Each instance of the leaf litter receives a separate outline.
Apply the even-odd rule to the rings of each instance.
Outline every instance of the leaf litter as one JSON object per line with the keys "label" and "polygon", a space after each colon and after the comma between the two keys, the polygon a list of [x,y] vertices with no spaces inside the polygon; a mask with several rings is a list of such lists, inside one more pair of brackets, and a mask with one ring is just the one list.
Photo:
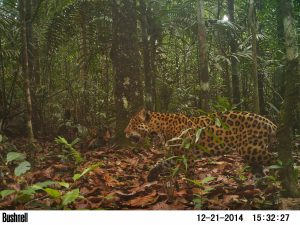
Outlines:
{"label": "leaf litter", "polygon": [[[65,161],[60,158],[60,148],[52,142],[43,141],[40,148],[35,154],[34,167],[23,176],[22,183],[18,184],[20,179],[8,172],[3,175],[0,185],[1,190],[11,189],[19,191],[30,185],[48,180],[66,183],[70,185],[70,189],[54,186],[59,192],[52,191],[51,193],[69,194],[64,200],[52,198],[44,191],[37,191],[31,198],[24,201],[20,201],[17,194],[13,194],[0,199],[0,209],[58,209],[62,204],[71,209],[141,209],[158,210],[206,209],[276,209],[280,208],[279,193],[278,181],[268,182],[258,185],[252,173],[247,169],[239,155],[235,154],[198,159],[196,163],[196,180],[201,181],[208,179],[199,186],[195,185],[193,189],[195,204],[189,200],[187,179],[181,173],[177,178],[173,187],[168,189],[163,178],[154,182],[147,182],[147,176],[150,169],[162,155],[162,151],[158,149],[149,149],[143,148],[135,149],[129,148],[103,147],[92,150],[81,151],[85,161],[78,166],[69,161]],[[101,166],[95,168],[74,181],[74,174],[79,174],[90,166],[100,162]],[[73,192],[79,196],[75,201],[71,201],[75,198],[69,190],[77,190]]]}

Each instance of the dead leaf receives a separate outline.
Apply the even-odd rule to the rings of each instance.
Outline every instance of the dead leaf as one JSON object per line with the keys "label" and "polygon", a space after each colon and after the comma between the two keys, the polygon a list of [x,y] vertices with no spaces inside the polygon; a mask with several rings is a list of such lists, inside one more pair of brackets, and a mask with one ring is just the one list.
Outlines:
{"label": "dead leaf", "polygon": [[63,164],[54,164],[56,165],[52,165],[52,169],[53,168],[60,171],[70,171],[71,167],[67,165]]}
{"label": "dead leaf", "polygon": [[261,190],[256,188],[257,189],[247,190],[242,193],[243,196],[250,198],[252,198],[258,195],[261,195],[262,194]]}
{"label": "dead leaf", "polygon": [[107,186],[112,187],[118,186],[123,184],[124,183],[120,182],[113,177],[109,175],[109,173],[100,168],[96,168],[95,170],[91,172],[91,175],[97,174],[98,175],[104,180]]}
{"label": "dead leaf", "polygon": [[281,202],[280,209],[283,210],[299,210],[300,202],[300,198],[280,198]]}
{"label": "dead leaf", "polygon": [[148,208],[148,209],[157,210],[170,210],[171,208],[172,207],[168,204],[164,202],[159,202],[154,205]]}
{"label": "dead leaf", "polygon": [[137,184],[138,186],[128,190],[130,191],[128,192],[141,192],[146,190],[147,189],[153,188],[152,186],[158,185],[156,184],[159,182],[155,181],[153,182],[149,182],[145,183],[142,185]]}
{"label": "dead leaf", "polygon": [[86,187],[82,187],[81,189],[80,187],[80,192],[83,196],[87,197],[88,196],[96,196],[101,194],[101,189],[99,187],[95,187],[90,189]]}
{"label": "dead leaf", "polygon": [[77,203],[74,203],[74,205],[76,208],[77,209],[87,209],[91,208],[90,200],[89,202],[87,199],[83,199],[81,200],[75,202]]}
{"label": "dead leaf", "polygon": [[239,199],[239,195],[224,195],[223,198],[223,202],[226,206],[227,205],[230,203]]}
{"label": "dead leaf", "polygon": [[13,201],[11,200],[7,200],[5,201],[0,201],[0,209],[5,209],[3,210],[7,209],[6,210],[11,206],[13,205]]}
{"label": "dead leaf", "polygon": [[91,207],[91,209],[96,209],[101,208],[103,200],[103,197],[99,197],[91,196],[92,197],[88,197],[87,200],[88,200]]}
{"label": "dead leaf", "polygon": [[141,196],[134,199],[128,201],[126,204],[127,205],[134,207],[142,207],[142,208],[148,205],[155,203],[157,200],[158,198],[157,193],[155,190],[153,191],[149,194],[145,196]]}
{"label": "dead leaf", "polygon": [[44,177],[49,178],[49,179],[53,177],[54,175],[54,169],[52,167],[48,167],[46,170],[41,171]]}
{"label": "dead leaf", "polygon": [[118,186],[123,184],[121,183],[123,182],[120,182],[113,177],[108,174],[109,173],[105,173],[104,172],[103,177],[105,181],[107,186],[112,187]]}
{"label": "dead leaf", "polygon": [[174,196],[182,197],[187,195],[187,190],[185,189],[181,189],[183,190],[177,191],[174,192]]}
{"label": "dead leaf", "polygon": [[137,158],[129,158],[125,161],[128,162],[130,166],[135,167],[139,164],[139,159]]}

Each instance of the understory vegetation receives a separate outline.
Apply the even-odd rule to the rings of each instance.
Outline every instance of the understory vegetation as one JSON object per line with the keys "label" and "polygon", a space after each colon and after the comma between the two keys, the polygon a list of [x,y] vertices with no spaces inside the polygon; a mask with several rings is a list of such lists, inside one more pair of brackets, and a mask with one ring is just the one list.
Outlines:
{"label": "understory vegetation", "polygon": [[[233,209],[299,209],[300,121],[300,67],[299,60],[300,2],[295,0],[159,0],[0,0],[0,209]],[[189,165],[186,155],[178,156],[178,161],[167,178],[161,176],[158,181],[148,182],[147,177],[152,167],[167,154],[163,145],[153,145],[151,138],[134,145],[125,137],[124,131],[131,117],[142,108],[159,112],[182,113],[189,116],[202,116],[213,112],[246,111],[262,115],[276,124],[278,129],[274,151],[278,158],[274,164],[264,168],[264,176],[256,177],[237,152],[219,156],[203,157],[196,160],[194,179],[184,175]],[[192,141],[182,138],[181,147],[189,152],[199,139],[204,127],[196,130]],[[216,119],[217,126],[225,126],[222,120]],[[189,191],[191,184],[193,193],[191,200]],[[214,141],[218,142],[218,136],[213,136]]]}

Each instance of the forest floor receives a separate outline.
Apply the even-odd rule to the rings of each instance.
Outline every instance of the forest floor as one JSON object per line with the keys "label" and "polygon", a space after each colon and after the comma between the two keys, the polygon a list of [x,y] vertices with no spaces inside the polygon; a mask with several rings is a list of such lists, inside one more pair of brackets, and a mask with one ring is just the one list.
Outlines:
{"label": "forest floor", "polygon": [[[15,190],[16,192],[0,199],[0,209],[113,209],[151,209],[155,210],[190,209],[198,208],[215,210],[222,209],[234,209],[238,210],[253,209],[284,209],[284,199],[280,198],[280,183],[274,176],[267,176],[258,180],[253,175],[247,168],[238,154],[234,154],[198,159],[196,167],[196,178],[198,182],[193,191],[195,195],[194,205],[187,201],[187,181],[182,174],[178,176],[176,188],[168,188],[163,179],[153,182],[147,182],[147,176],[151,167],[159,159],[163,157],[163,153],[157,149],[104,147],[82,152],[83,163],[76,165],[73,161],[63,159],[61,146],[53,142],[39,140],[39,144],[34,156],[34,163],[31,159],[32,168],[22,176],[16,177],[13,172],[13,165],[2,166],[2,172],[6,166],[6,172],[1,174],[0,190]],[[21,152],[28,152],[24,139],[17,139],[13,142]],[[71,193],[77,192],[77,196],[73,198]],[[46,185],[47,181],[50,181],[44,189],[42,184]],[[54,180],[61,183],[53,183]]]}

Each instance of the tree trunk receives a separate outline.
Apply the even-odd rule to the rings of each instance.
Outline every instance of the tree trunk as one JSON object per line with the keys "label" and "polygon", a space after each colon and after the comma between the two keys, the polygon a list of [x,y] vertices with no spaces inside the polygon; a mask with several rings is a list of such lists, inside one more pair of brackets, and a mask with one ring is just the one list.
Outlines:
{"label": "tree trunk", "polygon": [[[79,21],[80,27],[80,57],[79,61],[80,67],[80,77],[82,82],[83,88],[83,92],[82,96],[83,100],[81,101],[80,108],[81,118],[85,118],[85,116],[88,112],[90,107],[89,101],[88,84],[88,78],[89,80],[88,73],[88,56],[89,52],[88,52],[87,21],[87,12],[88,14],[85,4],[87,3],[83,3],[82,6],[80,13],[80,17]],[[88,123],[88,120],[83,122]]]}
{"label": "tree trunk", "polygon": [[156,89],[156,74],[158,73],[156,65],[157,51],[158,46],[162,43],[162,32],[163,34],[162,24],[159,17],[156,12],[160,10],[160,5],[156,3],[156,4],[151,5],[151,7],[149,7],[149,11],[147,17],[148,21],[149,31],[148,33],[150,37],[149,43],[150,57],[150,61],[152,76],[151,75],[152,81],[152,88],[151,93],[152,95],[153,109],[156,110],[158,105]]}
{"label": "tree trunk", "polygon": [[210,91],[209,84],[208,63],[208,56],[206,42],[206,30],[204,16],[204,1],[202,0],[198,0],[197,3],[197,15],[198,31],[199,53],[199,69],[200,99],[200,104],[202,109],[206,111],[209,111],[209,89]]}
{"label": "tree trunk", "polygon": [[[265,100],[265,94],[264,90],[265,75],[264,70],[260,64],[260,66],[258,70],[258,86],[259,100],[259,104],[260,114],[264,115],[268,114],[266,113]],[[263,56],[263,54],[259,45],[259,43],[258,42],[257,49],[258,55]]]}
{"label": "tree trunk", "polygon": [[216,12],[216,19],[219,20],[220,19],[220,15],[222,10],[222,1],[220,0],[217,1]]}
{"label": "tree trunk", "polygon": [[7,115],[7,106],[8,108],[7,102],[6,91],[6,87],[4,65],[4,58],[2,54],[2,42],[1,33],[0,35],[0,75],[1,73],[0,82],[0,119],[0,132],[2,131],[2,127],[6,121]]}
{"label": "tree trunk", "polygon": [[26,22],[26,31],[28,51],[29,73],[30,83],[31,88],[32,110],[32,118],[33,126],[35,130],[40,131],[43,129],[43,106],[42,104],[43,100],[41,94],[38,90],[40,89],[41,81],[40,73],[39,54],[39,44],[37,35],[34,32],[33,27],[34,20],[36,19],[35,14],[36,16],[39,6],[40,2],[39,4],[36,0],[26,1],[26,18],[25,16]]}
{"label": "tree trunk", "polygon": [[83,8],[81,12],[80,13],[80,28],[81,34],[80,32],[81,37],[80,42],[80,74],[82,82],[84,87],[84,91],[86,91],[87,86],[88,74],[88,64],[87,59],[88,55],[87,38],[87,31],[86,22],[87,24],[86,17],[84,7],[83,5]]}
{"label": "tree trunk", "polygon": [[26,39],[27,45],[28,63],[28,67],[29,73],[28,73],[30,81],[32,81],[35,79],[33,75],[34,75],[34,55],[33,36],[32,17],[32,7],[31,0],[24,0],[24,12],[26,24]]}
{"label": "tree trunk", "polygon": [[297,41],[296,29],[292,15],[292,5],[291,0],[279,0],[280,7],[282,10],[282,18],[285,42],[286,56],[285,80],[284,103],[281,112],[281,121],[278,132],[278,139],[279,143],[278,148],[279,157],[283,164],[283,167],[281,171],[281,179],[283,187],[286,191],[287,195],[291,197],[299,197],[299,191],[297,181],[298,181],[293,164],[292,150],[293,148],[293,127],[296,120],[296,113],[297,105],[299,108],[300,98],[300,68]]}
{"label": "tree trunk", "polygon": [[136,4],[136,0],[112,0],[113,40],[111,52],[111,57],[115,71],[115,88],[114,92],[115,96],[116,118],[116,142],[120,144],[125,141],[124,130],[130,118],[143,104],[143,97],[141,81],[140,55],[138,48],[137,25]]}
{"label": "tree trunk", "polygon": [[105,111],[108,116],[110,106],[109,105],[110,89],[110,81],[109,77],[110,75],[109,70],[110,66],[109,57],[107,53],[105,53],[105,67],[104,71],[105,75],[104,81],[105,80],[104,88],[105,92],[105,96],[104,100],[105,106]]}
{"label": "tree trunk", "polygon": [[[175,57],[175,74],[176,82],[176,86],[178,89],[181,85],[180,72],[180,66],[179,62],[180,58],[179,54],[176,54]],[[177,51],[179,47],[177,37],[173,37],[175,38],[174,43],[175,41],[174,45],[175,49],[173,50]]]}
{"label": "tree trunk", "polygon": [[252,52],[252,57],[253,65],[252,63],[253,68],[252,72],[253,88],[253,111],[256,113],[260,113],[260,109],[258,83],[258,75],[257,56],[257,52],[256,27],[256,21],[255,4],[255,0],[250,0],[249,3],[249,10],[248,19],[251,31]]}
{"label": "tree trunk", "polygon": [[20,23],[21,25],[21,34],[22,50],[21,52],[23,77],[24,81],[24,89],[25,93],[26,109],[27,109],[26,113],[26,117],[27,135],[29,141],[31,144],[34,140],[34,137],[32,125],[32,105],[30,87],[29,62],[28,49],[27,32],[26,27],[27,29],[26,23],[30,22],[31,21],[26,21],[25,14],[26,16],[26,4],[31,0],[19,0]]}
{"label": "tree trunk", "polygon": [[36,18],[37,17],[35,17],[38,12],[39,8],[39,5],[42,3],[38,1],[40,0],[32,0],[32,4],[31,5],[32,11],[30,21],[31,19],[31,25],[32,37],[31,42],[33,62],[33,69],[32,73],[34,81],[33,80],[36,89],[38,87],[41,85],[40,61],[39,52],[39,44],[37,35],[34,35],[34,33],[32,29],[32,24]]}
{"label": "tree trunk", "polygon": [[227,97],[229,101],[230,101],[232,94],[231,81],[230,77],[229,66],[227,62],[224,62],[224,70],[222,74],[223,74],[223,84],[225,89],[224,92],[225,97]]}
{"label": "tree trunk", "polygon": [[[259,104],[260,114],[265,115],[267,114],[265,104],[265,95],[266,91],[264,87],[265,79],[265,74],[263,66],[261,61],[257,61],[259,62],[258,65],[259,65],[258,70],[258,74],[257,72],[258,78],[258,86],[259,100]],[[261,48],[259,42],[257,42],[257,53],[262,59],[264,55],[264,53],[262,46]],[[262,11],[264,6],[261,1],[258,1],[258,5],[257,9],[260,11]],[[259,24],[257,25],[259,33],[262,33],[262,25],[261,23],[257,23]]]}
{"label": "tree trunk", "polygon": [[152,110],[154,109],[153,105],[152,92],[152,88],[153,82],[151,65],[150,58],[150,54],[148,36],[149,36],[148,31],[149,30],[147,16],[147,12],[146,7],[145,0],[139,0],[140,6],[140,17],[142,34],[143,48],[143,65],[145,81],[145,105],[147,109]]}
{"label": "tree trunk", "polygon": [[265,115],[266,115],[265,105],[264,92],[264,72],[262,71],[261,70],[258,74],[258,86],[259,100],[259,104],[260,114]]}
{"label": "tree trunk", "polygon": [[35,7],[34,2],[30,1],[23,1],[24,7],[24,15],[26,23],[25,25],[26,27],[26,41],[27,45],[28,67],[28,73],[30,84],[31,93],[32,109],[32,122],[33,126],[36,130],[40,130],[41,126],[41,116],[42,114],[40,108],[40,100],[37,92],[36,91],[38,88],[39,80],[38,65],[39,67],[37,55],[38,51],[37,45],[38,47],[38,42],[33,32],[33,8]]}
{"label": "tree trunk", "polygon": [[[276,71],[273,76],[273,82],[274,88],[278,94],[274,95],[273,100],[273,104],[279,109],[280,109],[282,102],[282,98],[284,95],[284,76],[282,67],[278,67]],[[277,16],[276,14],[277,22],[277,33],[276,40],[278,41],[277,45],[278,51],[277,50],[278,54],[280,51],[280,55],[277,56],[277,58],[281,58],[282,56],[281,52],[284,52],[284,44],[283,46],[284,40],[284,30],[282,21],[283,13],[284,13],[278,0],[277,9]]]}
{"label": "tree trunk", "polygon": [[[232,56],[231,59],[231,64],[232,84],[232,101],[235,106],[236,104],[237,109],[240,109],[241,98],[240,93],[240,82],[239,75],[238,62],[236,58]],[[231,23],[235,23],[234,10],[234,0],[227,0],[227,6],[228,10],[229,20]],[[230,39],[231,56],[237,53],[238,49],[238,45],[236,39],[236,37],[233,33]]]}

